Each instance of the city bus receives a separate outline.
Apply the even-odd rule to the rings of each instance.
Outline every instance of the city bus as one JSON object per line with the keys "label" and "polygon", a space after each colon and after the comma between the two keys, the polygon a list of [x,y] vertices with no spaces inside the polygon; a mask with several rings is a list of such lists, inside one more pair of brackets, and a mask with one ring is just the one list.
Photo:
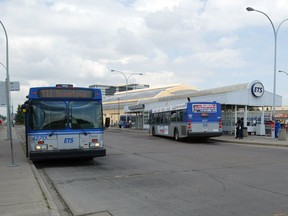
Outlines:
{"label": "city bus", "polygon": [[222,135],[222,118],[221,107],[220,103],[214,102],[188,102],[188,103],[171,106],[156,108],[150,111],[149,118],[149,132],[154,136],[162,136],[173,137],[176,141],[184,138],[191,138],[196,137],[206,139],[210,137],[216,137]]}
{"label": "city bus", "polygon": [[126,120],[126,115],[120,115],[120,120],[119,125],[120,123],[122,127],[125,128],[133,128],[131,127],[135,126],[136,121],[137,117],[136,115],[132,114],[128,114],[127,117],[127,123]]}
{"label": "city bus", "polygon": [[22,108],[25,113],[26,154],[32,161],[52,159],[69,158],[81,158],[92,159],[95,157],[102,157],[106,155],[106,150],[104,147],[104,133],[102,109],[102,98],[100,89],[76,87],[66,84],[59,84],[54,87],[38,87],[30,88],[28,99],[24,104]]}

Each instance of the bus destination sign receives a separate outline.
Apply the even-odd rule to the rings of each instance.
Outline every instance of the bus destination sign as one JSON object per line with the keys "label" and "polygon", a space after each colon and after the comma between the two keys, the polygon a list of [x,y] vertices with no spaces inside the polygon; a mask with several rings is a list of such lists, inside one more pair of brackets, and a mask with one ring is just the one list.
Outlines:
{"label": "bus destination sign", "polygon": [[39,89],[38,92],[38,96],[41,98],[93,98],[93,92],[92,90],[78,89]]}

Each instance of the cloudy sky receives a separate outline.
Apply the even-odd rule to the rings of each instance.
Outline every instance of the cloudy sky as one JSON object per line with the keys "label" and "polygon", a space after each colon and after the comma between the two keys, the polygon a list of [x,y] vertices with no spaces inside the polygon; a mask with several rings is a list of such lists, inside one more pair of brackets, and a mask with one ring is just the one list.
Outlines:
{"label": "cloudy sky", "polygon": [[[267,91],[273,92],[274,38],[272,26],[264,15],[260,13],[246,11],[246,7],[250,6],[266,13],[272,20],[276,28],[282,20],[288,18],[288,0],[140,0],[0,0],[0,19],[6,27],[9,39],[10,81],[20,81],[21,87],[21,92],[12,92],[12,100],[14,107],[24,102],[29,88],[33,86],[53,86],[58,83],[71,83],[77,86],[88,86],[94,84],[116,85],[125,83],[124,77],[119,73],[110,73],[111,69],[127,72],[142,72],[144,76],[132,76],[128,83],[148,84],[153,87],[179,83],[183,83],[203,89],[213,88],[260,80],[264,85]],[[281,27],[278,33],[277,60],[277,70],[283,70],[288,72],[288,20]],[[283,96],[283,104],[288,106],[288,76],[277,72],[277,82],[276,93]],[[5,34],[0,35],[0,63],[6,64],[5,46]],[[0,80],[5,81],[5,69],[0,66]],[[0,112],[6,113],[6,109],[1,107]]]}

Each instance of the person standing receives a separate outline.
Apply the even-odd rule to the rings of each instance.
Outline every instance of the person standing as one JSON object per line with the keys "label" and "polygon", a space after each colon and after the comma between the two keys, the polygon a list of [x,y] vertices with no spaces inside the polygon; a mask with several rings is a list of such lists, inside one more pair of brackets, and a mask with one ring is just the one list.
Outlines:
{"label": "person standing", "polygon": [[123,122],[120,118],[119,124],[119,128],[122,128],[123,124]]}
{"label": "person standing", "polygon": [[240,120],[239,133],[239,139],[243,139],[243,134],[244,122],[244,118],[241,118]]}
{"label": "person standing", "polygon": [[240,118],[237,118],[236,127],[236,137],[234,138],[238,139],[239,137],[239,132],[240,122]]}

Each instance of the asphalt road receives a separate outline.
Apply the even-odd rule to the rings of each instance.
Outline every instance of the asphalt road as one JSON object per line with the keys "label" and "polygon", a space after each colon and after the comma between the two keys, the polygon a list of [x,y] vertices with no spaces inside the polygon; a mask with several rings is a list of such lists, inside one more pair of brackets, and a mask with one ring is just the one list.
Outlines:
{"label": "asphalt road", "polygon": [[73,160],[65,161],[44,162],[37,164],[38,168],[46,173],[74,215],[153,216],[249,216],[288,216],[288,148],[238,145],[211,141],[207,143],[189,142],[177,142],[171,139],[156,137],[143,133],[130,133],[123,130],[106,130],[105,139],[107,151],[107,157],[97,158],[89,162]]}

